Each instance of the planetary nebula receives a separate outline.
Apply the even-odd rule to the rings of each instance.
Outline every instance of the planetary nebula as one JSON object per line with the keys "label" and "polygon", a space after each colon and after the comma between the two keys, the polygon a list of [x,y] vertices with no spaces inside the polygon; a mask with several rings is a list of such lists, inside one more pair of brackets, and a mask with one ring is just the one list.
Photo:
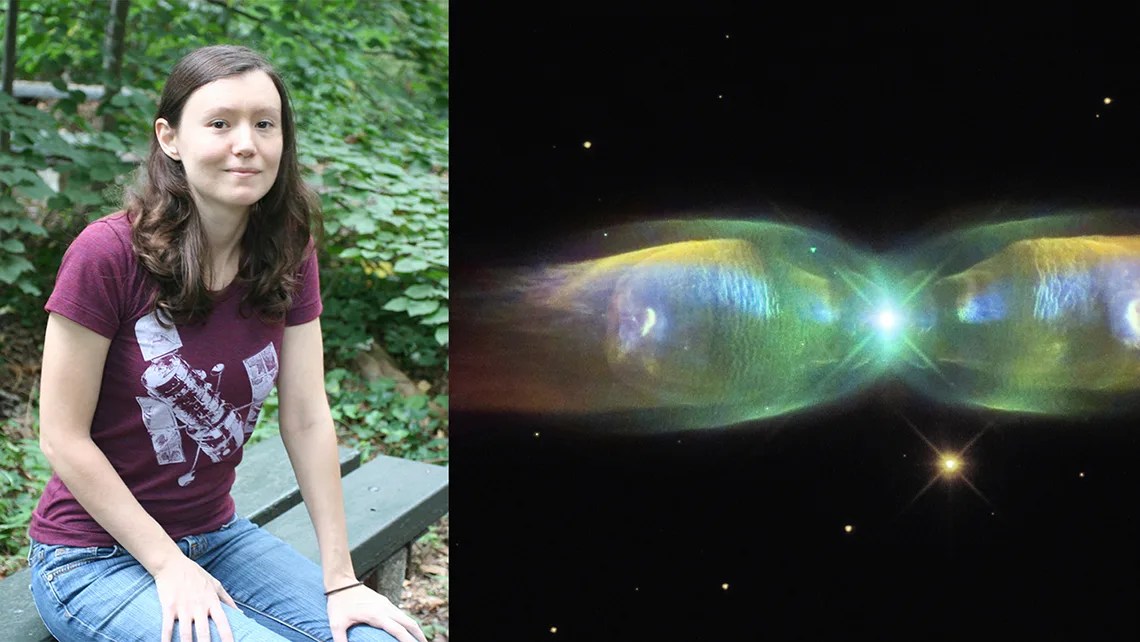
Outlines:
{"label": "planetary nebula", "polygon": [[598,234],[567,260],[485,272],[458,299],[455,325],[464,345],[452,355],[453,405],[459,409],[555,413],[619,413],[633,426],[703,427],[767,418],[830,402],[871,387],[890,372],[919,392],[948,402],[1027,412],[1059,414],[1113,409],[1140,390],[1140,237],[1116,216],[1043,217],[940,233],[916,246],[878,255],[837,236],[801,226],[765,221],[699,219],[636,223]]}
{"label": "planetary nebula", "polygon": [[907,371],[912,381],[925,391],[948,400],[1010,410],[1055,414],[1109,409],[1140,388],[1140,236],[1087,235],[1019,239],[966,269],[932,280],[926,301],[936,322],[926,331],[917,334],[914,343],[931,361],[933,366]]}

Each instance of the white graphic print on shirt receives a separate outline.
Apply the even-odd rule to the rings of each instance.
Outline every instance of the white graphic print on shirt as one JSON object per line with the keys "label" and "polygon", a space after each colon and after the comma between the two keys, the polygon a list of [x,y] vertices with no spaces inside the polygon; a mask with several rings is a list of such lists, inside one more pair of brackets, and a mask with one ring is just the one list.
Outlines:
{"label": "white graphic print on shirt", "polygon": [[278,372],[278,365],[277,354],[273,344],[269,343],[260,351],[256,354],[243,360],[244,365],[251,385],[253,402],[251,404],[246,420],[246,436],[250,434],[256,425],[262,405],[274,386]]}
{"label": "white graphic print on shirt", "polygon": [[[253,431],[263,402],[273,387],[278,371],[277,353],[271,341],[257,353],[243,360],[251,388],[252,402],[238,409],[221,398],[220,386],[225,364],[219,363],[212,367],[209,375],[204,371],[195,369],[177,352],[183,344],[175,326],[164,329],[153,312],[135,323],[135,332],[143,357],[150,363],[140,379],[149,396],[136,398],[142,411],[142,418],[151,438],[157,461],[161,465],[185,463],[180,428],[197,444],[197,450],[189,471],[179,478],[179,484],[185,486],[193,482],[199,456],[204,453],[211,461],[218,462],[237,451]],[[244,420],[238,413],[246,408],[250,408]]]}

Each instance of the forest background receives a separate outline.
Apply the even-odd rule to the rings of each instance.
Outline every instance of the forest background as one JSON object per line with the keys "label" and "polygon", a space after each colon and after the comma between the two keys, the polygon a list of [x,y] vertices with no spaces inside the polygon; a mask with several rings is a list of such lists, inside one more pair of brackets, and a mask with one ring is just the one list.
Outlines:
{"label": "forest background", "polygon": [[[305,179],[319,194],[325,218],[325,241],[320,254],[327,391],[341,443],[361,450],[365,459],[381,453],[444,465],[448,463],[449,215],[448,168],[449,134],[448,0],[101,0],[79,3],[68,0],[4,0],[3,89],[0,93],[0,578],[24,566],[27,522],[50,470],[38,447],[38,377],[46,315],[42,306],[50,293],[63,252],[85,224],[118,209],[149,144],[157,97],[173,63],[193,48],[211,44],[242,44],[264,53],[287,81],[297,118],[299,151]],[[404,595],[405,607],[424,624],[428,639],[447,640],[447,517],[416,543]],[[276,396],[270,396],[253,439],[276,433]]]}

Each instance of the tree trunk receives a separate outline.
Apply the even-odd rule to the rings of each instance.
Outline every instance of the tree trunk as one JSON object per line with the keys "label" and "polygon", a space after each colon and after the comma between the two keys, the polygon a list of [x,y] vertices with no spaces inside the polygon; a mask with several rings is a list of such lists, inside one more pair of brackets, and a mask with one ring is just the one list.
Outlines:
{"label": "tree trunk", "polygon": [[111,9],[111,15],[107,22],[105,34],[103,64],[105,90],[101,107],[103,112],[102,125],[103,131],[111,131],[114,126],[114,119],[109,110],[111,101],[121,88],[121,72],[125,43],[125,34],[126,20],[129,10],[129,0],[112,0]]}
{"label": "tree trunk", "polygon": [[[19,0],[9,0],[6,12],[6,24],[4,44],[2,79],[2,91],[10,96],[13,94],[13,88],[15,64],[18,10],[19,12]],[[10,133],[6,131],[0,131],[0,152],[8,152],[10,148]]]}

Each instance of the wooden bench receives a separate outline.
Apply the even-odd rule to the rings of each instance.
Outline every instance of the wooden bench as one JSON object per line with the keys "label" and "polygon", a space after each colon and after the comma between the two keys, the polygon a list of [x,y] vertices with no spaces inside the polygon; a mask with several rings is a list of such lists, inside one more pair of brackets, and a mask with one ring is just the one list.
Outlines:
{"label": "wooden bench", "polygon": [[[379,456],[362,465],[359,453],[341,447],[340,460],[351,552],[355,569],[365,583],[398,604],[412,543],[448,512],[448,468],[393,457]],[[320,563],[316,539],[280,437],[272,437],[247,449],[237,471],[237,478],[232,492],[238,512],[289,543],[315,562]],[[40,621],[29,590],[30,574],[26,568],[0,581],[0,621],[3,625],[3,640],[46,642],[54,640]]]}

